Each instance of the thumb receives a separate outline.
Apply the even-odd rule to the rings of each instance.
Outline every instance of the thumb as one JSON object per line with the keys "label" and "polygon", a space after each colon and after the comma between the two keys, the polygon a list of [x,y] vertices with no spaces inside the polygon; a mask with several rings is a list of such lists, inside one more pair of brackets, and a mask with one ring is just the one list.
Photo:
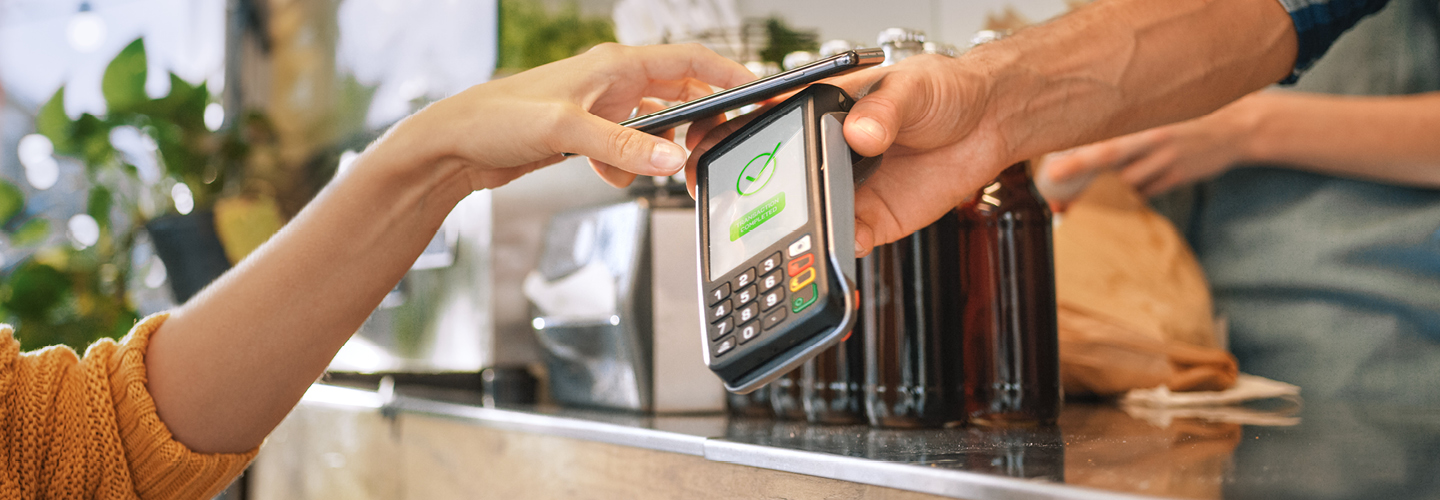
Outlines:
{"label": "thumb", "polygon": [[867,96],[855,104],[848,115],[843,128],[845,139],[854,151],[866,157],[876,156],[886,151],[895,140],[900,123],[899,114],[894,102],[882,97],[874,98]]}
{"label": "thumb", "polygon": [[900,130],[908,123],[918,121],[926,110],[924,101],[928,100],[923,82],[909,73],[896,71],[883,76],[871,86],[867,94],[851,108],[844,125],[844,135],[852,149],[863,156],[876,156],[887,150],[894,142]]}
{"label": "thumb", "polygon": [[677,172],[685,165],[686,153],[682,147],[669,140],[620,125],[595,115],[584,113],[576,127],[569,133],[564,133],[557,149],[585,156],[635,174],[655,176],[668,176]]}

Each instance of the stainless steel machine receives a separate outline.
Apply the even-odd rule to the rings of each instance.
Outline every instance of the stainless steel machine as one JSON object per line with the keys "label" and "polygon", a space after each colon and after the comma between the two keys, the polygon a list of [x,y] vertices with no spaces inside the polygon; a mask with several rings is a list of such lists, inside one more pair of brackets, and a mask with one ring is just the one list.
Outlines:
{"label": "stainless steel machine", "polygon": [[723,412],[726,396],[720,381],[705,368],[695,327],[698,323],[696,269],[698,259],[693,206],[683,194],[677,197],[646,197],[626,202],[564,212],[553,218],[546,232],[539,266],[526,281],[525,290],[536,310],[532,326],[540,343],[553,399],[558,403],[651,412]]}

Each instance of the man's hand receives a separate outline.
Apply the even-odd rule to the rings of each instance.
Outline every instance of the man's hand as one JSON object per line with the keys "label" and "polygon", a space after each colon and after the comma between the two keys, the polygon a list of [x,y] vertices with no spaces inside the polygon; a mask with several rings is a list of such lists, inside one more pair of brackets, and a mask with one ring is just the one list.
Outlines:
{"label": "man's hand", "polygon": [[994,124],[986,122],[990,83],[979,63],[934,55],[915,56],[875,73],[862,72],[836,80],[843,87],[863,95],[848,114],[844,126],[845,139],[856,152],[867,157],[884,153],[880,166],[856,192],[856,253],[863,257],[873,246],[895,241],[932,223],[1005,168],[1009,154],[996,133]]}
{"label": "man's hand", "polygon": [[886,155],[879,168],[856,192],[856,255],[865,255],[873,245],[894,241],[930,224],[1013,162],[1198,116],[1291,74],[1297,54],[1296,30],[1285,8],[1274,0],[1100,0],[1059,18],[978,47],[953,60],[938,56],[917,56],[885,68],[861,71],[830,80],[860,99],[847,117],[844,133],[852,148],[864,155]]}
{"label": "man's hand", "polygon": [[[921,55],[892,66],[864,70],[826,81],[860,98],[847,117],[844,127],[845,139],[856,152],[866,156],[885,155],[879,167],[856,192],[856,252],[863,257],[874,246],[899,239],[933,222],[994,176],[1006,165],[998,142],[981,121],[988,80],[972,66],[944,56]],[[687,183],[693,197],[695,190],[694,168],[700,155],[760,114],[762,110],[725,122],[715,119],[693,123],[687,136],[687,146],[694,149],[687,166]]]}

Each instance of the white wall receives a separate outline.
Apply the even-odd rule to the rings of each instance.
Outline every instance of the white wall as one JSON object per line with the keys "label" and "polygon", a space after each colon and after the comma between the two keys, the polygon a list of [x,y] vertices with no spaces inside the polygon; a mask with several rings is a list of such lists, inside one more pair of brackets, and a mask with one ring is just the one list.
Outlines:
{"label": "white wall", "polygon": [[[1066,11],[1065,0],[762,0],[735,0],[743,17],[763,17],[773,14],[781,16],[793,27],[818,30],[822,40],[837,38],[872,44],[880,31],[891,26],[924,30],[933,39],[963,46],[982,26],[987,12],[1000,13],[1008,4],[1034,23]],[[581,0],[582,10],[591,15],[608,15],[616,0]]]}
{"label": "white wall", "polygon": [[982,27],[987,12],[999,13],[1009,4],[1031,21],[1038,22],[1063,12],[1066,8],[1063,0],[791,0],[784,1],[761,0],[737,0],[743,14],[747,16],[764,16],[777,13],[793,26],[819,29],[822,40],[840,38],[872,44],[880,31],[891,26],[924,30],[934,40],[963,45]]}

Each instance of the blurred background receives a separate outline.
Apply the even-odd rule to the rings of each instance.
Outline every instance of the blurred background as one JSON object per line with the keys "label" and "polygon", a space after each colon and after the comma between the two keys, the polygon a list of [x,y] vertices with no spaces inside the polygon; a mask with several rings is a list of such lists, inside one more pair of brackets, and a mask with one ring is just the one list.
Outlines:
{"label": "blurred background", "polygon": [[[478,84],[576,54],[602,42],[641,44],[699,42],[762,73],[777,71],[787,55],[834,39],[874,47],[880,31],[900,26],[963,49],[982,27],[1020,26],[1069,9],[1066,0],[787,0],[463,0],[5,0],[0,3],[0,295],[0,321],[15,325],[24,351],[62,343],[81,351],[98,338],[122,336],[137,319],[181,303],[265,241],[391,124],[431,102]],[[604,185],[581,157],[535,173],[501,188],[474,194],[457,208],[414,267],[331,364],[332,380],[368,384],[417,383],[470,389],[490,401],[546,402],[647,412],[721,411],[725,392],[699,361],[690,332],[696,320],[693,210],[680,179],[642,179],[628,191]],[[578,290],[581,296],[605,296],[598,314],[546,306]],[[303,477],[312,462],[275,477]],[[243,499],[248,478],[225,495]]]}
{"label": "blurred background", "polygon": [[[0,179],[0,317],[16,325],[25,350],[61,343],[82,348],[99,337],[122,335],[136,318],[174,306],[264,241],[387,126],[426,104],[464,88],[568,56],[607,40],[630,44],[700,42],[738,61],[775,63],[792,50],[815,50],[820,40],[843,39],[870,46],[885,27],[906,27],[962,47],[987,23],[1014,24],[1045,19],[1068,8],[1063,0],[894,1],[846,0],[588,0],[575,2],[531,0],[7,0],[0,4]],[[535,314],[520,290],[525,275],[536,268],[544,228],[555,213],[625,200],[633,195],[602,184],[581,161],[570,161],[470,200],[467,220],[448,223],[418,266],[413,286],[396,288],[389,306],[448,287],[469,289],[464,307],[479,351],[426,368],[443,371],[501,364],[526,365],[539,359],[531,332]],[[399,367],[363,345],[346,351],[355,371],[385,371]],[[466,284],[419,276],[424,269],[474,265]],[[427,304],[429,316],[448,306]]]}

